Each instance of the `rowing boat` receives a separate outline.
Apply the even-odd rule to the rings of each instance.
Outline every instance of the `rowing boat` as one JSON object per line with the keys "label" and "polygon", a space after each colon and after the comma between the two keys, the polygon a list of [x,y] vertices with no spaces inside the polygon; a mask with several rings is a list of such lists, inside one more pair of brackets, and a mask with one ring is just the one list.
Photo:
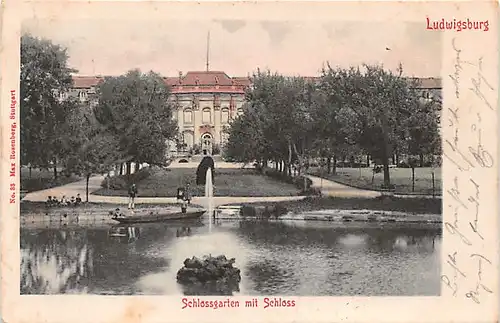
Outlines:
{"label": "rowing boat", "polygon": [[117,221],[121,223],[138,223],[159,222],[163,222],[175,220],[186,220],[199,219],[205,212],[205,210],[198,210],[184,213],[180,212],[160,213],[154,213],[152,212],[144,214],[120,217],[113,217],[113,220]]}

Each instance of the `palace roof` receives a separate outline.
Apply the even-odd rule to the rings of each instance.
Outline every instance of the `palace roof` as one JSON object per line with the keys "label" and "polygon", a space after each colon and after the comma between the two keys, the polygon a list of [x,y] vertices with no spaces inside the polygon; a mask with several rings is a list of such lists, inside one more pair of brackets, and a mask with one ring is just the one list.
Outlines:
{"label": "palace roof", "polygon": [[442,87],[442,82],[441,78],[435,78],[432,77],[428,78],[409,78],[413,80],[418,80],[420,84],[419,83],[419,88],[424,89],[441,89]]}
{"label": "palace roof", "polygon": [[89,88],[98,84],[105,79],[103,78],[105,77],[97,76],[74,76],[72,77],[73,81],[73,88],[78,88],[76,89],[85,88]]}
{"label": "palace roof", "polygon": [[[177,77],[164,77],[165,84],[171,87],[173,93],[206,93],[210,92],[231,93],[244,93],[245,88],[251,85],[251,81],[250,77],[229,77],[225,72],[219,71],[190,71],[185,74],[181,74]],[[104,80],[104,76],[73,76],[73,88],[80,89],[96,86]],[[412,80],[418,79],[420,83],[419,89],[441,89],[442,85],[441,78],[408,78]],[[304,77],[308,80],[314,81],[319,80],[319,77]]]}

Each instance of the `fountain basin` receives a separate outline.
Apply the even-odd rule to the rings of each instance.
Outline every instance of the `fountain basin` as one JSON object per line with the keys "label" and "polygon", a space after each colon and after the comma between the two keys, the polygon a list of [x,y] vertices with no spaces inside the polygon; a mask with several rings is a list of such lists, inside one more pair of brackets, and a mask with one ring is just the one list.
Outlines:
{"label": "fountain basin", "polygon": [[183,286],[185,294],[196,295],[200,295],[214,293],[226,295],[231,295],[233,291],[239,291],[239,283],[241,280],[240,269],[233,267],[235,260],[234,258],[228,259],[223,255],[215,257],[207,256],[201,259],[196,257],[188,258],[184,261],[184,265],[177,273],[177,282]]}

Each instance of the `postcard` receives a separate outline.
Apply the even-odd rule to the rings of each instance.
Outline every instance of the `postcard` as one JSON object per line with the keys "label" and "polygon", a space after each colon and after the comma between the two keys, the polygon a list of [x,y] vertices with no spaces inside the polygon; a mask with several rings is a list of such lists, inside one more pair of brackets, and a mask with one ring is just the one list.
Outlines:
{"label": "postcard", "polygon": [[498,4],[490,1],[438,1],[434,2],[240,1],[4,1],[2,6],[1,63],[1,278],[1,318],[6,322],[404,322],[498,322],[499,287],[498,272]]}

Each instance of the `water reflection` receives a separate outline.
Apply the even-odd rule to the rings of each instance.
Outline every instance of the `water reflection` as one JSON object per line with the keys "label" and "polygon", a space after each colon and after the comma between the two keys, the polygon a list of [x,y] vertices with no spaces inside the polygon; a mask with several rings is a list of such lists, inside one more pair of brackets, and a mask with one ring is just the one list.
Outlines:
{"label": "water reflection", "polygon": [[113,239],[113,238],[120,242],[123,242],[130,243],[134,242],[140,238],[140,229],[139,227],[128,225],[130,226],[122,225],[114,225],[109,229],[108,233],[108,237]]}
{"label": "water reflection", "polygon": [[[191,223],[145,224],[130,226],[119,225],[96,228],[75,227],[71,228],[22,229],[21,234],[21,294],[73,293],[120,294],[253,295],[302,295],[439,295],[439,289],[441,232],[439,226],[426,226],[387,224],[382,227],[378,224],[299,222],[234,222],[218,223],[210,230],[200,221]],[[235,267],[241,269],[241,281],[238,288],[213,285],[182,287],[176,283],[176,274],[187,257],[209,255],[217,256],[222,254],[229,258],[236,258]]]}
{"label": "water reflection", "polygon": [[176,235],[177,237],[190,236],[191,234],[191,228],[189,227],[184,227],[184,226],[182,227],[177,229]]}
{"label": "water reflection", "polygon": [[44,239],[44,243],[40,243],[40,235],[33,233],[21,240],[21,293],[51,294],[58,293],[62,290],[68,293],[81,293],[87,291],[86,285],[90,276],[94,269],[93,256],[93,250],[86,241],[86,232],[77,233],[73,231],[65,231],[61,230],[55,232]]}

